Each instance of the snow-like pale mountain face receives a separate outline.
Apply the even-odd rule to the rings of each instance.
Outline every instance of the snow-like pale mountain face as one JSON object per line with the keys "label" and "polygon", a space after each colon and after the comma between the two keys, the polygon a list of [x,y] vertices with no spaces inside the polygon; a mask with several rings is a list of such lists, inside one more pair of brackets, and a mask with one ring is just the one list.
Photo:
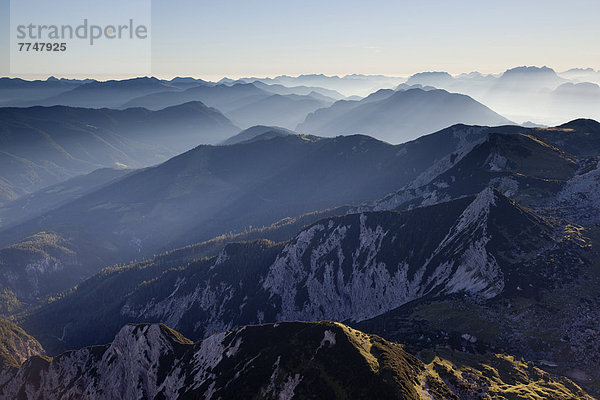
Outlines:
{"label": "snow-like pale mountain face", "polygon": [[[65,398],[106,399],[152,399],[160,393],[163,399],[178,399],[178,391],[185,387],[188,392],[201,386],[213,376],[210,372],[221,360],[223,356],[233,356],[237,347],[224,344],[225,334],[215,335],[200,343],[192,349],[192,342],[175,337],[167,327],[159,325],[126,325],[119,332],[112,343],[108,345],[87,348],[65,353],[50,362],[41,358],[30,359],[14,376],[4,375],[11,379],[0,390],[4,395],[26,393],[25,398],[38,399],[54,399],[58,396]],[[37,385],[26,375],[33,368],[38,369],[39,379]],[[193,350],[182,365],[184,349]]]}
{"label": "snow-like pale mountain face", "polygon": [[585,224],[596,223],[600,222],[600,161],[596,166],[589,171],[574,177],[566,183],[558,195],[556,201],[556,206],[560,208],[561,213],[570,220]]}
{"label": "snow-like pale mountain face", "polygon": [[[377,224],[367,224],[369,214],[358,214],[358,235],[354,239],[348,233],[352,227],[348,225],[336,225],[331,219],[327,226],[318,224],[301,233],[294,242],[287,245],[270,269],[262,285],[272,296],[281,297],[281,308],[276,318],[282,320],[316,320],[325,319],[357,321],[367,319],[423,296],[436,287],[439,292],[452,293],[462,291],[487,297],[494,297],[503,289],[502,273],[493,255],[489,254],[485,247],[489,240],[486,229],[488,215],[494,203],[494,192],[488,189],[479,194],[463,212],[439,245],[422,265],[411,264],[409,258],[395,257],[390,260],[383,260],[381,254],[389,250],[384,247],[405,246],[394,235],[394,231]],[[351,254],[347,254],[348,242],[354,240],[358,243]],[[454,257],[445,257],[465,243],[469,243],[463,251],[454,253]],[[299,290],[305,291],[305,298],[301,297]]]}

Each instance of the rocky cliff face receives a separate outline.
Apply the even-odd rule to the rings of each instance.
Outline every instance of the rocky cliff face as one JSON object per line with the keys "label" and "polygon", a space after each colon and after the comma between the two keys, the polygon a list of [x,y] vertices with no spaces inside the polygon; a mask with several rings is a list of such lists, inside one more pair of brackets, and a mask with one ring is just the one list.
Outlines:
{"label": "rocky cliff face", "polygon": [[[490,189],[481,193],[463,210],[444,237],[438,234],[438,244],[423,260],[411,259],[411,254],[422,244],[405,237],[401,229],[387,225],[383,220],[394,219],[394,215],[361,214],[336,221],[330,220],[325,223],[317,224],[304,231],[291,243],[286,246],[270,269],[263,283],[271,298],[281,298],[281,308],[278,312],[278,319],[316,320],[326,318],[337,320],[362,320],[394,308],[432,292],[453,293],[463,291],[486,297],[493,297],[501,291],[504,285],[501,269],[493,255],[486,250],[485,246],[489,241],[486,227],[490,210],[495,204],[495,193]],[[454,257],[439,257],[454,252]]]}
{"label": "rocky cliff face", "polygon": [[[402,346],[333,322],[308,323],[285,322],[270,325],[248,326],[213,335],[197,343],[193,343],[162,324],[125,325],[110,344],[71,351],[54,358],[33,357],[19,369],[1,370],[0,375],[0,397],[9,398],[49,400],[61,398],[112,399],[128,400],[132,399],[243,398],[285,399],[300,398],[332,399],[343,398],[411,399],[485,398],[497,396],[499,391],[511,391],[520,399],[535,393],[546,393],[557,399],[579,398],[590,399],[583,391],[569,381],[560,381],[533,367],[529,367],[509,357],[491,357],[487,370],[480,365],[480,370],[436,357],[427,365],[407,353]],[[512,391],[511,387],[517,384],[520,389]]]}
{"label": "rocky cliff face", "polygon": [[[550,143],[546,143],[533,133],[499,133],[489,132],[475,142],[469,143],[443,158],[405,187],[370,204],[363,205],[360,210],[408,209],[420,206],[435,204],[462,196],[477,193],[487,187],[493,187],[512,199],[524,205],[537,208],[552,206],[560,191],[573,180],[580,182],[579,174],[583,172],[582,166],[587,166],[593,161],[585,157],[578,157],[568,153]],[[585,190],[579,183],[579,190]]]}
{"label": "rocky cliff face", "polygon": [[12,322],[8,320],[0,318],[0,367],[18,367],[27,359],[35,355],[44,354],[44,350],[38,341]]}
{"label": "rocky cliff face", "polygon": [[600,220],[600,163],[595,163],[588,167],[585,171],[569,180],[558,194],[554,205],[559,209],[559,213],[570,220],[584,224],[597,224]]}
{"label": "rocky cliff face", "polygon": [[0,249],[0,288],[12,291],[18,298],[30,302],[38,297],[52,293],[65,282],[76,282],[81,271],[75,252],[68,240],[54,233],[41,232],[13,245]]}
{"label": "rocky cliff face", "polygon": [[[165,321],[190,336],[203,337],[218,331],[249,323],[273,322],[279,320],[318,320],[361,321],[386,312],[414,300],[428,296],[463,293],[484,299],[492,298],[506,290],[515,290],[525,280],[541,283],[551,278],[544,270],[535,266],[537,257],[564,245],[564,241],[550,224],[521,208],[496,191],[487,188],[478,195],[426,208],[420,208],[407,212],[372,212],[325,219],[306,228],[287,244],[268,247],[255,244],[239,244],[229,246],[211,262],[194,265],[182,270],[169,271],[155,281],[140,287],[128,297],[118,312],[124,320],[146,321],[157,320]],[[520,245],[513,245],[516,237]]]}
{"label": "rocky cliff face", "polygon": [[[356,398],[378,393],[385,398],[419,398],[420,376],[425,371],[421,362],[403,351],[402,347],[362,333],[336,323],[283,323],[267,326],[251,326],[213,335],[195,344],[163,325],[128,325],[122,328],[111,344],[72,351],[52,359],[36,357],[29,360],[21,369],[3,373],[3,380],[0,392],[3,398],[45,399],[68,398],[109,399],[247,398],[254,397],[280,399],[290,399],[296,395],[300,398],[309,393],[325,398],[330,394],[337,398],[342,393]],[[385,357],[393,357],[397,364],[392,363]]]}

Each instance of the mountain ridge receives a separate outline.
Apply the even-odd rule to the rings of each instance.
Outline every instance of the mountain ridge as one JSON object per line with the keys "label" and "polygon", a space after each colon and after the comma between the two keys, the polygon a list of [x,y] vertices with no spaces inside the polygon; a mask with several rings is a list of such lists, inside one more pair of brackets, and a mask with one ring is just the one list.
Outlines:
{"label": "mountain ridge", "polygon": [[[548,251],[569,245],[554,226],[516,205],[496,191],[487,188],[482,193],[449,202],[402,212],[385,211],[329,217],[304,227],[291,241],[277,244],[267,241],[227,244],[219,256],[195,261],[180,269],[166,271],[150,282],[117,299],[87,326],[85,321],[65,317],[69,312],[58,311],[77,300],[78,293],[74,292],[63,300],[47,306],[27,318],[23,327],[40,338],[46,349],[52,350],[63,345],[52,338],[69,325],[63,340],[77,341],[83,331],[88,338],[100,334],[93,342],[114,334],[111,330],[92,334],[98,323],[115,327],[126,321],[162,320],[191,337],[200,337],[243,324],[292,319],[358,321],[374,317],[420,297],[458,293],[488,299],[503,293],[514,293],[522,282],[536,280],[539,287],[552,285],[553,279],[543,268],[529,270],[521,266],[531,262],[536,266]],[[519,250],[511,249],[510,240],[512,236],[521,238]],[[424,228],[435,219],[441,225],[434,230]],[[48,334],[47,317],[57,332]]]}
{"label": "mountain ridge", "polygon": [[2,131],[0,138],[3,142],[0,163],[4,166],[0,175],[0,202],[13,200],[22,195],[99,168],[124,166],[139,167],[155,164],[203,142],[219,142],[239,130],[220,113],[199,103],[189,103],[154,112],[143,109],[116,110],[75,108],[64,106],[20,108],[0,108],[0,124]]}
{"label": "mountain ridge", "polygon": [[335,103],[332,108],[318,110],[307,116],[306,120],[297,126],[296,130],[300,132],[307,132],[328,136],[334,136],[339,134],[362,133],[369,134],[392,143],[397,143],[415,139],[424,134],[437,131],[453,124],[460,123],[487,125],[505,125],[511,122],[469,97],[441,90],[410,89],[396,92],[389,96],[385,93],[381,98],[367,98],[357,102]]}
{"label": "mountain ridge", "polygon": [[[494,356],[488,362],[495,366],[504,363],[502,374],[486,374],[481,366],[470,367],[438,357],[427,365],[405,351],[402,346],[334,322],[305,323],[299,322],[283,322],[270,325],[246,326],[232,331],[216,334],[196,344],[162,324],[124,326],[109,345],[90,347],[66,353],[53,359],[37,357],[31,358],[19,369],[0,371],[0,393],[5,396],[19,396],[25,399],[51,399],[58,395],[91,398],[119,398],[127,400],[142,397],[157,399],[251,397],[286,399],[294,397],[343,398],[421,399],[423,395],[433,399],[462,398],[464,391],[477,390],[492,396],[503,392],[505,385],[517,377],[520,395],[525,396],[541,392],[550,393],[558,400],[574,397],[592,399],[576,385],[564,379],[559,380],[533,367],[528,368],[510,357]],[[479,378],[476,385],[457,374],[449,385],[448,380],[454,368]]]}

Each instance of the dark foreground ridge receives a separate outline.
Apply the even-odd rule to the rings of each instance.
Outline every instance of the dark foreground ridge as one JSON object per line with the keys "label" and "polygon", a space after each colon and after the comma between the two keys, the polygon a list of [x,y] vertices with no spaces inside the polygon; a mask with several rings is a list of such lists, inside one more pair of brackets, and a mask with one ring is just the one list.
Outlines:
{"label": "dark foreground ridge", "polygon": [[285,322],[276,324],[247,326],[228,332],[215,334],[202,341],[194,343],[162,324],[125,325],[111,344],[89,347],[65,353],[55,358],[33,357],[20,368],[5,369],[0,374],[0,398],[35,399],[79,398],[94,399],[190,399],[245,398],[284,399],[298,398],[337,399],[406,399],[513,398],[591,399],[579,387],[567,380],[558,381],[539,369],[506,356],[493,356],[488,361],[489,365],[479,365],[479,370],[435,356],[429,364],[425,364],[406,352],[402,346],[334,322],[305,323],[301,322]]}

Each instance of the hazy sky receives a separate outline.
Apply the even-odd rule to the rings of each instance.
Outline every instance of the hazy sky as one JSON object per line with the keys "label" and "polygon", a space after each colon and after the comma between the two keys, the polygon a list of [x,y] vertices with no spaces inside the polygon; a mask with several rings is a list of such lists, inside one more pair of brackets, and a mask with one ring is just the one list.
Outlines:
{"label": "hazy sky", "polygon": [[[485,73],[498,72],[519,65],[547,65],[559,71],[575,67],[600,68],[600,1],[596,0],[444,1],[361,1],[265,0],[243,1],[153,0],[152,5],[152,74],[160,77],[191,76],[212,79],[224,77],[294,75],[306,73],[342,74],[357,73],[406,76],[419,71],[440,70],[456,73],[478,70]],[[7,39],[9,22],[8,0],[0,0],[0,21],[3,33],[0,48],[2,54],[1,75],[8,75]]]}

